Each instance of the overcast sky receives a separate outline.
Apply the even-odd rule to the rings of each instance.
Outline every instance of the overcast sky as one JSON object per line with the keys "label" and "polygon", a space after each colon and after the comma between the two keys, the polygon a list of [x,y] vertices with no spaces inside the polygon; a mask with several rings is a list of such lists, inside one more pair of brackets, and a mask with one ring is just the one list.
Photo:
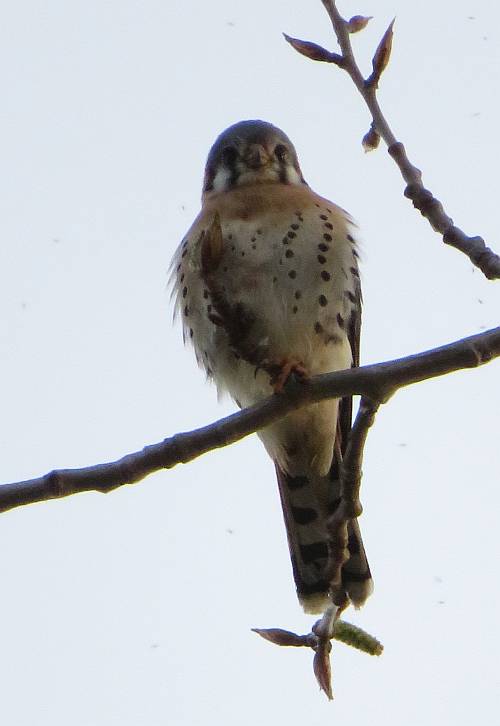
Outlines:
{"label": "overcast sky", "polygon": [[[61,467],[76,467],[109,460],[180,431],[206,424],[234,410],[231,400],[218,402],[172,320],[166,281],[171,255],[197,213],[205,157],[218,132],[243,118],[264,118],[283,128],[295,143],[305,176],[313,189],[349,210],[361,227],[364,300],[362,362],[375,362],[423,350],[498,325],[499,286],[485,280],[463,255],[445,246],[404,197],[402,178],[384,149],[365,156],[359,142],[369,126],[369,115],[351,82],[337,68],[304,60],[281,39],[282,31],[336,48],[321,0],[265,0],[192,3],[176,0],[21,0],[5,4],[0,29],[1,137],[0,348],[0,481],[15,481]],[[306,632],[313,622],[297,604],[272,464],[256,437],[103,497],[95,492],[2,514],[0,530],[0,718],[6,726],[173,726],[328,723],[461,726],[494,720],[500,694],[498,610],[500,600],[498,522],[499,363],[461,373],[401,391],[381,412],[369,439],[364,467],[362,528],[376,588],[365,609],[345,615],[385,643],[382,658],[371,658],[338,644],[333,650],[334,703],[317,692],[310,651],[279,649],[253,635],[251,627],[284,627]],[[488,0],[405,3],[383,0],[360,5],[345,1],[339,5],[344,15],[375,15],[368,29],[353,40],[367,74],[372,53],[391,18],[397,14],[393,57],[381,83],[380,100],[393,128],[456,224],[500,248],[498,217],[498,133],[500,69],[500,8]]]}

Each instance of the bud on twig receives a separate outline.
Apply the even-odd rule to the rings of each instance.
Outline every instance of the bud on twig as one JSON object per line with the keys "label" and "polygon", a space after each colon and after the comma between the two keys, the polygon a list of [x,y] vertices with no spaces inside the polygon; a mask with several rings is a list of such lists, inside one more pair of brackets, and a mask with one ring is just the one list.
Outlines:
{"label": "bud on twig", "polygon": [[332,697],[330,653],[332,647],[331,642],[332,638],[372,655],[380,655],[384,648],[376,638],[357,627],[338,618],[339,608],[334,606],[327,609],[320,620],[314,624],[310,633],[301,635],[279,628],[271,628],[267,629],[253,628],[254,632],[272,643],[280,646],[309,647],[314,649],[313,670],[320,688],[331,701]]}
{"label": "bud on twig", "polygon": [[352,34],[360,31],[364,29],[372,18],[374,16],[366,16],[357,15],[352,17],[346,24],[346,28],[348,32]]}
{"label": "bud on twig", "polygon": [[365,83],[369,86],[377,87],[381,76],[383,72],[388,65],[391,53],[393,36],[393,26],[396,19],[393,19],[383,36],[375,52],[372,62],[373,72]]}
{"label": "bud on twig", "polygon": [[296,51],[312,60],[324,62],[333,63],[341,67],[344,65],[344,61],[341,55],[329,51],[315,43],[294,38],[283,33],[285,39]]}
{"label": "bud on twig", "polygon": [[379,145],[381,137],[376,128],[373,122],[372,123],[369,130],[365,135],[362,140],[362,145],[365,153],[375,150]]}
{"label": "bud on twig", "polygon": [[277,645],[282,646],[302,647],[310,645],[306,636],[300,636],[293,632],[278,628],[261,629],[257,628],[252,628],[252,630],[263,638]]}
{"label": "bud on twig", "polygon": [[327,696],[329,700],[333,700],[333,696],[331,682],[331,667],[329,655],[330,648],[320,647],[316,653],[313,660],[313,670],[317,681],[321,689]]}

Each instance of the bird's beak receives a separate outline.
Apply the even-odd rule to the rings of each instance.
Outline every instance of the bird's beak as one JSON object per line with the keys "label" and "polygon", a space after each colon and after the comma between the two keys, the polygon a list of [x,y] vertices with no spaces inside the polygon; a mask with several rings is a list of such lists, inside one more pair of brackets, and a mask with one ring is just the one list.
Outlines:
{"label": "bird's beak", "polygon": [[249,147],[244,157],[245,162],[249,168],[256,170],[268,164],[270,160],[267,150],[261,144],[251,144]]}

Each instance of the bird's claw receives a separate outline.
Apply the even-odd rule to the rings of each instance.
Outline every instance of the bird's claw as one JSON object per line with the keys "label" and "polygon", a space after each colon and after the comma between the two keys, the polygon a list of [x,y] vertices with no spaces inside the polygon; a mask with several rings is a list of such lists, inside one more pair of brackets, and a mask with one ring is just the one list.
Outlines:
{"label": "bird's claw", "polygon": [[293,374],[300,380],[304,380],[308,378],[308,372],[301,362],[291,359],[283,359],[278,365],[278,370],[276,374],[272,376],[270,383],[273,387],[275,393],[281,393],[291,375]]}

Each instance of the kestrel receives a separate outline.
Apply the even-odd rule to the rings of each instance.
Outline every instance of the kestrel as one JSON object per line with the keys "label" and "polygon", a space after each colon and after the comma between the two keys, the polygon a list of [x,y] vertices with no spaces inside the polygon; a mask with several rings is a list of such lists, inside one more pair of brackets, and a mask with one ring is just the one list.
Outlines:
{"label": "kestrel", "polygon": [[[177,250],[173,262],[177,310],[182,314],[185,339],[192,341],[198,361],[221,392],[229,392],[240,408],[250,406],[281,390],[290,373],[305,377],[358,366],[361,298],[353,220],[343,209],[313,192],[304,179],[293,144],[281,130],[262,120],[247,120],[229,127],[218,137],[208,155],[202,192],[202,209]],[[258,433],[275,465],[298,597],[306,612],[320,612],[330,603],[328,573],[330,550],[326,522],[339,504],[339,466],[351,426],[352,398],[322,402],[300,409]],[[361,606],[372,591],[372,580],[356,519],[349,523],[349,559],[342,567],[342,582],[349,599],[356,606]]]}

